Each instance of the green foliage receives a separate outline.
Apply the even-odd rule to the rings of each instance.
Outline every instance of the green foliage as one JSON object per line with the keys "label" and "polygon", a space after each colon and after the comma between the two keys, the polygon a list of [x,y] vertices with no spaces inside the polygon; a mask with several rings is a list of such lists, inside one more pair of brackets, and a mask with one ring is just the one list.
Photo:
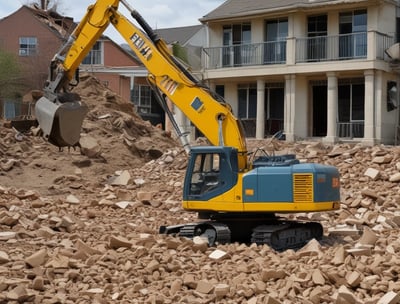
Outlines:
{"label": "green foliage", "polygon": [[21,87],[21,70],[18,63],[16,56],[12,54],[0,49],[0,97],[16,97],[18,94],[18,88]]}
{"label": "green foliage", "polygon": [[182,60],[183,62],[188,63],[188,59],[187,50],[183,47],[178,44],[173,44],[173,50],[172,48],[173,54],[174,56]]}

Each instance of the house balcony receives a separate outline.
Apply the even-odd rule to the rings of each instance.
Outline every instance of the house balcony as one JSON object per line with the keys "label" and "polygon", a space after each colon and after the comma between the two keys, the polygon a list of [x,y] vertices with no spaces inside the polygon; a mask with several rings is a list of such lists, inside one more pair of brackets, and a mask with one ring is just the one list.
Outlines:
{"label": "house balcony", "polygon": [[359,59],[383,60],[385,56],[385,50],[391,46],[394,42],[394,38],[385,34],[373,31],[340,35],[324,36],[291,39],[290,45],[287,40],[246,44],[241,44],[228,46],[203,48],[205,64],[204,65],[206,69],[217,69],[248,66],[280,64],[290,64],[290,60],[287,60],[292,52],[290,48],[293,47],[295,51],[294,64],[299,63],[347,60]]}

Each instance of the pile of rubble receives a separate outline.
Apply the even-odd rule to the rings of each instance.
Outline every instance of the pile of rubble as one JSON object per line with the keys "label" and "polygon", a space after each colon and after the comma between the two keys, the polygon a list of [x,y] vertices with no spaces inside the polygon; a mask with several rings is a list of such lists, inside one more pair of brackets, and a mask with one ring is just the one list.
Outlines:
{"label": "pile of rubble", "polygon": [[303,161],[330,164],[337,167],[341,174],[342,198],[341,210],[325,213],[282,215],[291,218],[320,221],[326,230],[320,241],[313,240],[301,249],[277,252],[266,246],[233,243],[209,247],[200,237],[193,240],[157,234],[159,226],[195,221],[196,215],[182,210],[180,203],[187,156],[177,143],[162,131],[137,118],[128,105],[119,106],[114,94],[98,92],[90,98],[81,87],[82,98],[90,101],[90,112],[83,128],[86,140],[82,151],[74,150],[60,152],[37,136],[16,133],[13,129],[0,128],[0,303],[234,303],[252,304],[265,303],[370,303],[389,304],[400,303],[400,240],[399,236],[400,216],[400,148],[383,146],[367,147],[356,144],[339,144],[332,146],[314,142],[289,143],[273,140],[248,140],[249,151],[263,146],[270,153],[294,153]]}

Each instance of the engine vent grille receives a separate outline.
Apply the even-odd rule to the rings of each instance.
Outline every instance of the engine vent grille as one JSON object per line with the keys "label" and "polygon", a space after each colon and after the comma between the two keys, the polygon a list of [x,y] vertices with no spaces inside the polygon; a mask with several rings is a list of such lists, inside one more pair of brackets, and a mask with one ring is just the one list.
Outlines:
{"label": "engine vent grille", "polygon": [[293,196],[294,202],[299,203],[309,203],[313,202],[313,174],[306,173],[308,174],[293,174]]}

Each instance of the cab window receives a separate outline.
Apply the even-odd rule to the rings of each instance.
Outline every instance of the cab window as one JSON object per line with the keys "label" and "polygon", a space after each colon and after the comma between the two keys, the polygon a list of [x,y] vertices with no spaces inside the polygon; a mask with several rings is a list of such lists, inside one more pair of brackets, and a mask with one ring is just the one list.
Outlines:
{"label": "cab window", "polygon": [[211,153],[209,154],[200,154],[196,156],[194,168],[193,173],[191,178],[190,193],[192,195],[202,195],[218,188],[219,183],[220,179],[220,155]]}

